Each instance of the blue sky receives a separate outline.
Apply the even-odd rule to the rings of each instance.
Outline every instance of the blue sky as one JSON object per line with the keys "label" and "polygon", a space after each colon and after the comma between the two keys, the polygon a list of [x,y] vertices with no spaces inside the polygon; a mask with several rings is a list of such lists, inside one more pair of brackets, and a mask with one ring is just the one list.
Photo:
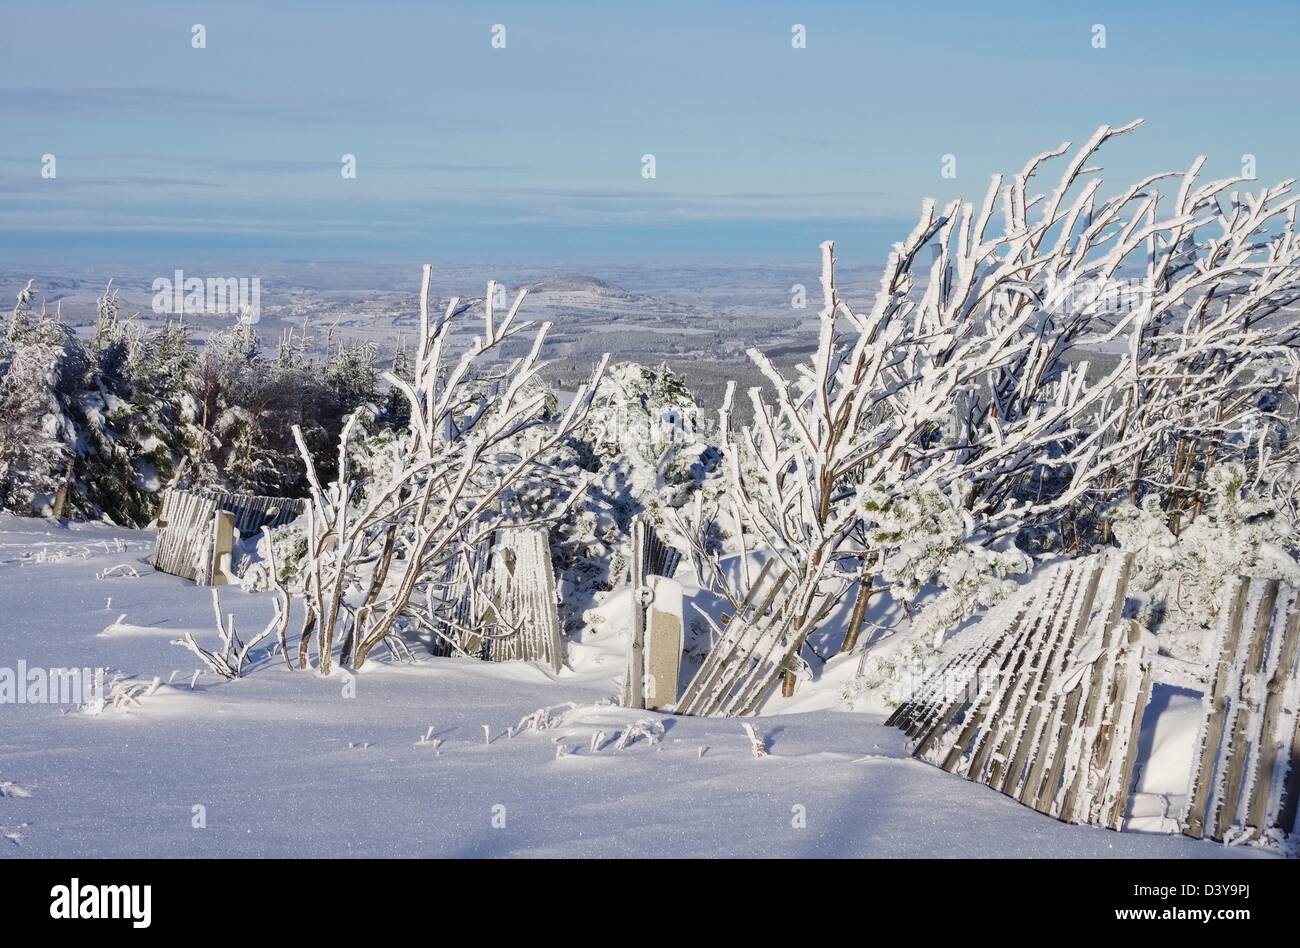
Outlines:
{"label": "blue sky", "polygon": [[[558,263],[800,260],[814,257],[819,240],[836,237],[844,255],[877,257],[908,230],[922,196],[979,198],[993,170],[1016,171],[1029,154],[1141,116],[1146,128],[1109,146],[1104,161],[1111,182],[1211,155],[1206,175],[1237,174],[1243,153],[1255,154],[1261,179],[1300,176],[1300,123],[1296,122],[1298,3],[1261,1],[1231,11],[1222,3],[925,3],[443,3],[4,2],[0,23],[0,255],[68,266],[128,261],[160,265],[221,259]],[[940,178],[942,155],[956,155],[957,179]],[[41,155],[56,155],[57,179],[41,178]],[[807,49],[791,48],[791,26],[806,26]],[[356,179],[339,174],[344,153],[357,156]],[[206,49],[191,48],[191,26],[206,26]],[[506,49],[491,48],[491,29],[506,26]],[[645,153],[656,156],[656,178],[640,175]],[[1106,27],[1106,49],[1091,46],[1096,23]]]}

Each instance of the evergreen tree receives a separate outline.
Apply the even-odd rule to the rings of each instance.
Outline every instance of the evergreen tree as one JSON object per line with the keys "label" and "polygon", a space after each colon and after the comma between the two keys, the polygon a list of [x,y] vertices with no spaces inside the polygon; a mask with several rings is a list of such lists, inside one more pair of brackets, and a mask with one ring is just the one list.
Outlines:
{"label": "evergreen tree", "polygon": [[54,514],[61,488],[65,487],[78,441],[76,428],[67,406],[67,395],[78,368],[79,346],[70,332],[56,320],[43,316],[33,323],[25,306],[30,297],[30,283],[21,295],[6,337],[6,365],[0,383],[0,507],[23,513]]}
{"label": "evergreen tree", "polygon": [[12,312],[6,334],[6,341],[12,344],[25,335],[30,324],[29,308],[34,280],[29,280],[25,287],[18,295],[16,304]]}

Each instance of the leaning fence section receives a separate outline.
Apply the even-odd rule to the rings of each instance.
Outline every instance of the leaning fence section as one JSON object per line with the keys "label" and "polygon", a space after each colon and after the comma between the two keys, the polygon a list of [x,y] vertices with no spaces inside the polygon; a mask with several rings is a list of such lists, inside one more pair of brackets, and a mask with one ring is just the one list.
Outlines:
{"label": "leaning fence section", "polygon": [[212,559],[211,555],[213,524],[218,505],[213,498],[194,492],[182,490],[169,490],[164,493],[160,513],[157,520],[158,532],[152,562],[155,569],[193,581],[201,585],[210,585],[212,572]]}
{"label": "leaning fence section", "polygon": [[1041,812],[1065,821],[1121,828],[1126,815],[1142,716],[1152,685],[1152,655],[1147,636],[1137,624],[1122,617],[1131,557],[1097,555],[1052,566],[982,626],[978,641],[955,655],[888,719],[915,740],[913,754],[948,771],[989,786]]}
{"label": "leaning fence section", "polygon": [[687,686],[677,706],[678,713],[692,715],[740,716],[752,713],[768,694],[783,671],[790,652],[797,645],[792,641],[788,623],[781,608],[783,595],[788,595],[793,584],[793,574],[770,558],[750,586],[746,597],[730,617],[695,675]]}
{"label": "leaning fence section", "polygon": [[234,525],[242,537],[254,535],[264,526],[274,528],[294,520],[305,511],[307,502],[302,499],[246,494],[227,491],[210,491],[205,494],[214,500],[218,509],[231,513],[234,518]]}
{"label": "leaning fence section", "polygon": [[[887,719],[914,740],[913,754],[944,769],[989,786],[1058,819],[1122,830],[1129,805],[1142,723],[1154,682],[1152,636],[1122,614],[1131,556],[1117,555],[1106,561],[1096,556],[1057,565],[977,626],[977,640],[953,656]],[[1197,744],[1179,825],[1186,835],[1228,842],[1275,840],[1294,833],[1300,793],[1300,594],[1275,579],[1238,577],[1226,588],[1210,656]]]}
{"label": "leaning fence section", "polygon": [[158,533],[152,562],[156,569],[205,585],[221,584],[233,580],[231,557],[236,536],[253,536],[264,526],[275,527],[296,519],[305,509],[305,500],[262,496],[223,491],[195,491],[171,489],[164,492],[157,522]]}
{"label": "leaning fence section", "polygon": [[431,599],[430,627],[434,630],[429,646],[434,655],[468,657],[491,661],[542,661],[558,672],[562,665],[563,655],[557,591],[547,531],[541,528],[504,528],[496,531],[491,539],[468,551],[450,566]]}
{"label": "leaning fence section", "polygon": [[547,531],[540,528],[498,530],[485,590],[491,606],[485,611],[490,623],[483,639],[484,657],[492,661],[526,660],[548,663],[556,673],[561,669],[563,659],[558,601]]}

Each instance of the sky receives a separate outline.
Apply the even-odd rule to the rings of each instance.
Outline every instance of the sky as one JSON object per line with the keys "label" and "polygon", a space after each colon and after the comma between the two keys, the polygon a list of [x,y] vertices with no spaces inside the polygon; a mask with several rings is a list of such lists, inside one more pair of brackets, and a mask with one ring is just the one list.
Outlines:
{"label": "sky", "polygon": [[[0,259],[74,268],[120,261],[160,266],[218,260],[563,264],[799,261],[815,258],[820,240],[836,238],[841,256],[880,257],[910,230],[922,197],[980,199],[994,171],[1014,172],[1034,153],[1141,116],[1148,125],[1103,151],[1108,183],[1187,165],[1200,152],[1210,155],[1206,176],[1235,175],[1249,153],[1262,180],[1300,176],[1300,122],[1296,121],[1300,3],[1263,0],[1242,6],[1203,2],[825,2],[593,3],[283,2],[0,2]],[[355,178],[342,175],[345,154],[355,156]],[[793,46],[795,24],[804,27],[805,48]],[[654,155],[654,177],[644,176],[646,155]],[[195,49],[195,24],[202,25],[205,45]]]}

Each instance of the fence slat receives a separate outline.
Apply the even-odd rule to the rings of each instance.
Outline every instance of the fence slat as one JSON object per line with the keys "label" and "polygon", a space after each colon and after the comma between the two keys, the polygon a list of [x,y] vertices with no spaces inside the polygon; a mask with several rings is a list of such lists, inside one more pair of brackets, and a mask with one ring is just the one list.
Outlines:
{"label": "fence slat", "polygon": [[1199,839],[1204,835],[1206,813],[1217,772],[1228,701],[1228,690],[1233,663],[1242,626],[1250,587],[1249,578],[1239,577],[1235,584],[1224,630],[1221,634],[1219,647],[1214,651],[1215,669],[1214,680],[1206,702],[1207,714],[1201,728],[1197,760],[1192,777],[1192,787],[1184,820],[1185,834]]}

